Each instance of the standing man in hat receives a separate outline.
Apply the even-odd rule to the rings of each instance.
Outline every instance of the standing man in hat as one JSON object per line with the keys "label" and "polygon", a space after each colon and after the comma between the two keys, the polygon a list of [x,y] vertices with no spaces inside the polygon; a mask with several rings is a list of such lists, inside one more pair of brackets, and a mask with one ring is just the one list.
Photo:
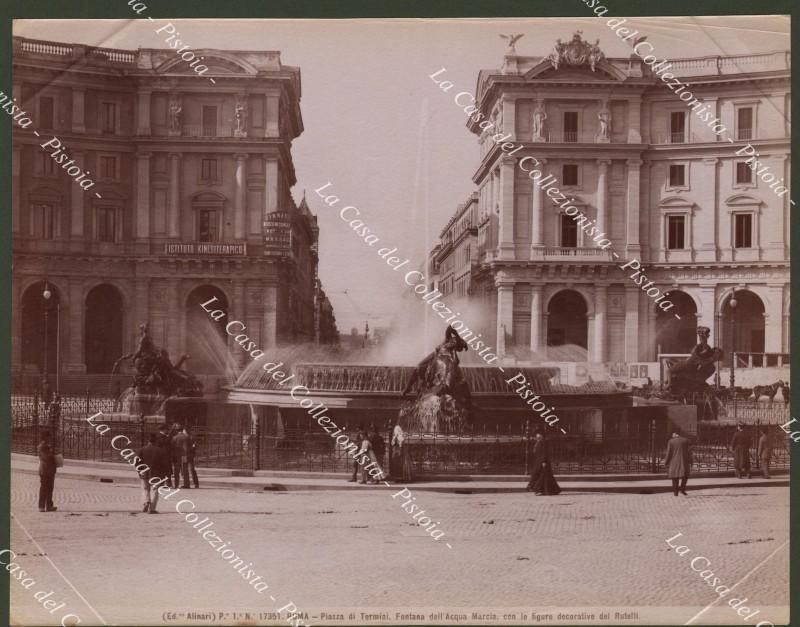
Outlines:
{"label": "standing man in hat", "polygon": [[752,478],[750,460],[750,454],[751,438],[744,429],[744,425],[738,422],[736,431],[732,440],[730,448],[734,456],[734,462],[735,476],[741,479],[746,472],[748,480]]}
{"label": "standing man in hat", "polygon": [[40,512],[49,512],[56,511],[57,507],[53,503],[54,482],[56,471],[56,461],[49,431],[46,430],[41,432],[41,440],[38,445],[37,450],[39,461],[39,467],[40,485],[38,499],[38,507]]}
{"label": "standing man in hat", "polygon": [[679,486],[680,480],[680,493],[687,495],[686,488],[692,460],[689,445],[689,440],[681,435],[680,431],[676,428],[672,433],[672,437],[669,441],[667,447],[665,462],[669,478],[671,479],[674,496],[678,496]]}
{"label": "standing man in hat", "polygon": [[773,447],[769,434],[769,428],[765,426],[761,428],[761,436],[758,442],[758,456],[763,477],[766,479],[770,479],[769,467],[771,462]]}

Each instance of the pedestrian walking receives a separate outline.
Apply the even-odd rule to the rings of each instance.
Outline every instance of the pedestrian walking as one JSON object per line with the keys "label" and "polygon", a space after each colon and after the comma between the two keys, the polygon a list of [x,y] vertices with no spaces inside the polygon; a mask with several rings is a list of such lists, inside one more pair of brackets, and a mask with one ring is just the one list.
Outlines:
{"label": "pedestrian walking", "polygon": [[762,427],[761,431],[761,435],[758,442],[758,448],[757,453],[760,464],[762,474],[765,479],[770,479],[769,467],[771,462],[773,447],[768,427]]}
{"label": "pedestrian walking", "polygon": [[549,444],[545,438],[542,429],[537,429],[534,434],[535,443],[533,449],[531,465],[532,470],[531,477],[526,489],[533,492],[537,495],[555,495],[559,494],[561,490],[553,474],[549,448]]}
{"label": "pedestrian walking", "polygon": [[[172,441],[175,456],[173,460],[178,460],[178,472],[176,473],[175,480],[180,483],[182,488],[189,489],[189,465],[190,443],[191,439],[185,427],[181,426],[178,432],[173,436]],[[182,482],[180,480],[182,475]]]}
{"label": "pedestrian walking", "polygon": [[40,485],[38,499],[38,507],[40,512],[52,512],[58,509],[53,503],[54,481],[57,467],[55,453],[51,444],[51,437],[49,431],[44,430],[41,434],[37,450],[39,461],[39,467]]}
{"label": "pedestrian walking", "polygon": [[731,443],[730,448],[734,456],[734,462],[735,476],[741,479],[746,472],[748,480],[752,478],[751,472],[750,455],[751,439],[748,433],[744,429],[744,425],[739,423]]}
{"label": "pedestrian walking", "polygon": [[383,469],[386,449],[384,438],[373,426],[370,438],[371,447],[379,466]]}
{"label": "pedestrian walking", "polygon": [[[385,475],[378,461],[372,446],[373,433],[362,432],[362,441],[361,448],[359,452],[359,456],[366,456],[368,460],[361,469],[361,484],[372,483],[376,483],[385,479]],[[366,467],[372,464],[378,467],[378,471],[375,476],[369,472]]]}
{"label": "pedestrian walking", "polygon": [[189,438],[187,450],[188,452],[188,469],[191,475],[194,488],[199,488],[198,476],[195,465],[197,443],[188,426],[184,427],[184,432]]}
{"label": "pedestrian walking", "polygon": [[413,479],[413,469],[409,452],[408,446],[405,442],[405,435],[401,426],[399,424],[394,427],[391,444],[392,448],[392,467],[390,470],[393,480],[405,483],[410,483]]}
{"label": "pedestrian walking", "polygon": [[[145,500],[143,506],[143,512],[151,514],[158,514],[157,505],[159,494],[158,489],[160,484],[169,484],[171,469],[170,451],[168,440],[156,434],[151,434],[147,445],[143,447],[137,453],[142,462],[148,466],[148,470],[141,474],[142,484]],[[156,482],[151,482],[151,478],[157,478]]]}
{"label": "pedestrian walking", "polygon": [[170,475],[173,488],[178,488],[180,484],[182,450],[180,444],[176,442],[176,437],[181,434],[183,428],[181,424],[175,422],[169,433],[171,465],[171,475]]}
{"label": "pedestrian walking", "polygon": [[679,487],[682,494],[687,495],[686,489],[692,461],[689,441],[685,436],[684,438],[677,429],[672,432],[672,437],[668,443],[664,465],[667,467],[668,477],[671,479],[674,496],[678,496]]}
{"label": "pedestrian walking", "polygon": [[[357,432],[355,440],[355,443],[357,446],[358,451],[360,451],[362,446],[363,438],[363,428],[360,423],[357,428]],[[358,474],[360,466],[356,458],[353,462],[353,468],[352,475],[348,482],[356,482],[358,478]]]}

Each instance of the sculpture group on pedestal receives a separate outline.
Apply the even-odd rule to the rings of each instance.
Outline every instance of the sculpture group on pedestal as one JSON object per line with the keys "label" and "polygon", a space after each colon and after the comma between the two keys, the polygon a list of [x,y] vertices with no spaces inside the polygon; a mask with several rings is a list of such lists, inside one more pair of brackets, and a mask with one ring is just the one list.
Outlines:
{"label": "sculpture group on pedestal", "polygon": [[135,371],[133,383],[134,392],[138,395],[150,395],[163,399],[173,396],[202,396],[202,384],[191,374],[182,369],[183,363],[188,359],[188,355],[183,355],[176,364],[172,364],[166,349],[156,347],[149,335],[149,326],[146,322],[139,326],[140,332],[139,343],[136,352],[121,356],[116,362],[112,370],[112,374],[116,373],[121,363],[127,360],[133,359]]}

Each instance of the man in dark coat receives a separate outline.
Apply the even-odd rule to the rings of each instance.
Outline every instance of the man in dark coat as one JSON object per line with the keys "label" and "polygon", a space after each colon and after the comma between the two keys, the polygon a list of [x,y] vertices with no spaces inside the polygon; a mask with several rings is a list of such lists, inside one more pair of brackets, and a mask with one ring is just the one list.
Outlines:
{"label": "man in dark coat", "polygon": [[691,465],[691,456],[688,439],[682,436],[678,430],[674,430],[672,435],[672,439],[668,442],[665,463],[668,472],[668,476],[672,482],[674,496],[678,496],[679,482],[680,480],[680,490],[682,494],[687,495],[686,488]]}
{"label": "man in dark coat", "polygon": [[37,451],[39,459],[39,468],[40,484],[38,500],[39,512],[49,512],[56,511],[57,507],[53,503],[54,482],[56,471],[56,466],[55,455],[51,444],[50,433],[44,430],[41,434],[41,440],[37,447]]}
{"label": "man in dark coat", "polygon": [[180,435],[182,431],[182,425],[178,423],[174,423],[172,428],[169,433],[171,457],[172,471],[171,475],[173,488],[178,488],[180,483],[182,450],[180,443],[176,443],[176,437]]}
{"label": "man in dark coat", "polygon": [[769,431],[768,427],[762,427],[761,431],[761,435],[758,442],[758,450],[757,452],[760,463],[762,474],[765,479],[770,479],[769,469],[771,461],[773,446],[769,435]]}
{"label": "man in dark coat", "polygon": [[[162,444],[158,445],[159,437],[155,434],[151,434],[147,445],[138,451],[138,455],[143,463],[150,469],[141,474],[143,488],[145,496],[143,511],[152,514],[157,514],[158,491],[159,483],[163,485],[168,484],[171,471],[171,463],[168,443],[165,439],[161,439]],[[152,477],[161,480],[151,482]]]}
{"label": "man in dark coat", "polygon": [[380,467],[384,469],[384,459],[386,448],[384,438],[373,426],[371,433],[370,442],[374,453]]}
{"label": "man in dark coat", "polygon": [[541,430],[537,430],[534,435],[535,441],[531,464],[532,471],[530,480],[527,486],[527,491],[532,491],[537,495],[556,495],[560,493],[560,487],[554,477],[549,452],[549,446]]}
{"label": "man in dark coat", "polygon": [[197,441],[191,433],[189,427],[185,425],[184,432],[188,438],[187,448],[188,456],[188,469],[192,479],[194,488],[199,488],[199,482],[195,464],[195,457],[197,446]]}
{"label": "man in dark coat", "polygon": [[[355,439],[355,443],[357,447],[357,451],[360,451],[362,444],[364,436],[363,431],[363,426],[359,423],[357,430],[357,434]],[[354,458],[353,465],[353,469],[352,476],[347,482],[356,482],[360,466],[357,460]]]}
{"label": "man in dark coat", "polygon": [[734,464],[735,474],[737,478],[742,478],[746,472],[748,479],[752,478],[750,460],[750,453],[751,441],[750,437],[744,429],[744,424],[738,423],[736,431],[732,440],[730,448],[734,456]]}
{"label": "man in dark coat", "polygon": [[174,466],[176,459],[179,465],[175,477],[176,484],[178,483],[182,474],[181,488],[185,489],[189,489],[189,471],[188,466],[190,451],[191,439],[185,428],[181,427],[179,431],[172,437],[173,455],[173,464]]}

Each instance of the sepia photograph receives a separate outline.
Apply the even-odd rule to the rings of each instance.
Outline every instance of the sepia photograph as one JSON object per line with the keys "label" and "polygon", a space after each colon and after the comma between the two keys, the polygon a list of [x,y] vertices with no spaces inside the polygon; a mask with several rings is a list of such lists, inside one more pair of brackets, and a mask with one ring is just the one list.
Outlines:
{"label": "sepia photograph", "polygon": [[8,303],[9,457],[8,541],[0,549],[12,625],[257,625],[302,627],[444,625],[784,625],[790,621],[790,458],[800,427],[790,413],[791,15],[632,16],[602,0],[575,0],[571,17],[487,17],[205,18],[133,0],[114,8],[116,19],[20,17],[10,22],[0,108],[9,115]]}

